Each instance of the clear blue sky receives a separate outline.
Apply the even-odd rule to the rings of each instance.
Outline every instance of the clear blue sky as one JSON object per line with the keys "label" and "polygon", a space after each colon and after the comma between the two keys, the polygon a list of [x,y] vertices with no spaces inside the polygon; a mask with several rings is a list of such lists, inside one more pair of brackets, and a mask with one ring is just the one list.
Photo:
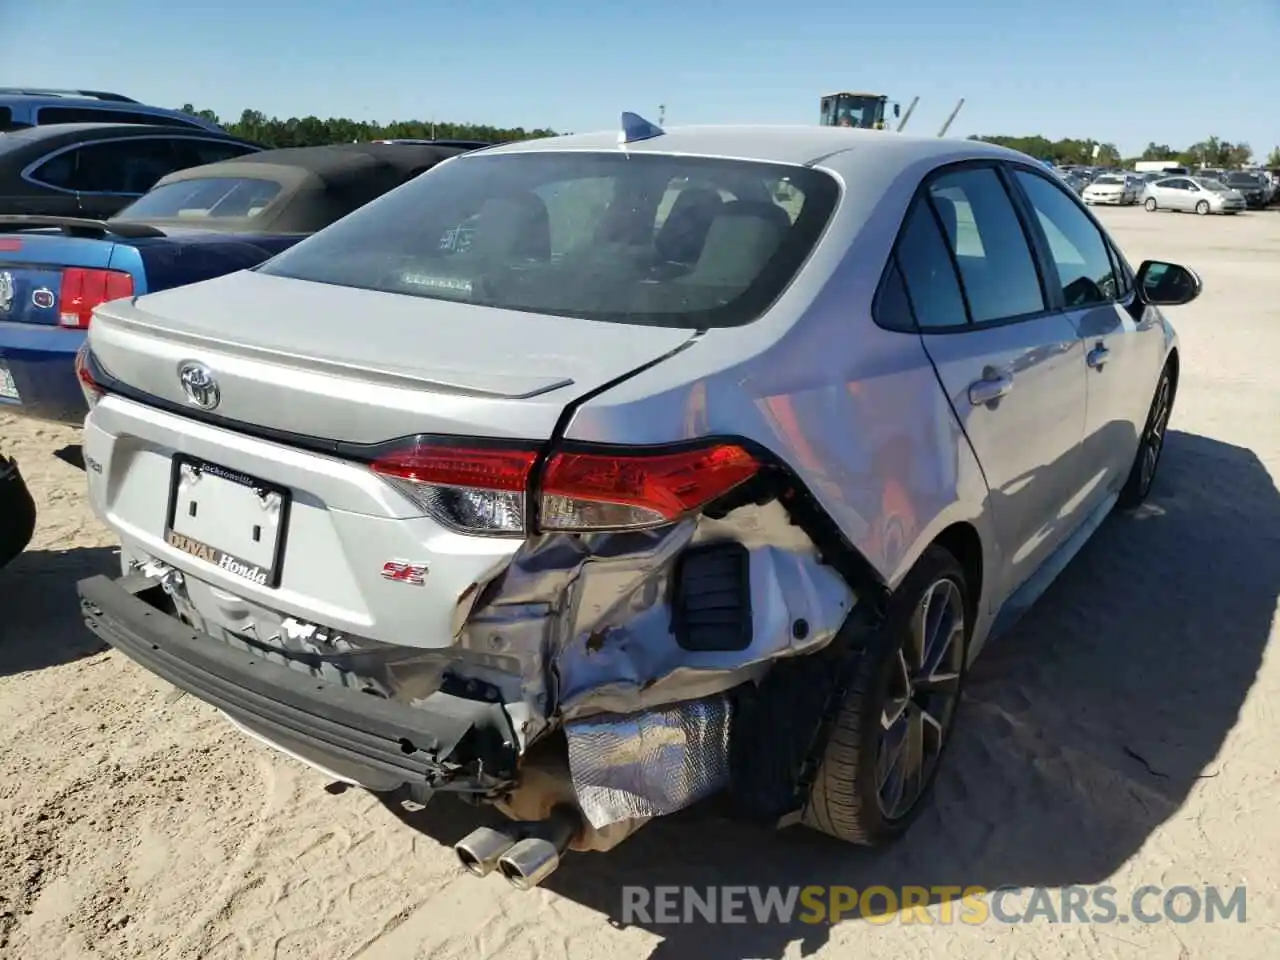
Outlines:
{"label": "clear blue sky", "polygon": [[885,2],[722,0],[531,0],[452,0],[0,0],[0,84],[106,88],[168,106],[191,102],[230,118],[249,106],[271,114],[453,120],[580,131],[613,127],[624,108],[656,118],[658,104],[666,103],[668,123],[743,122],[816,123],[820,94],[843,89],[882,91],[906,105],[915,94],[922,98],[909,129],[935,133],[960,95],[968,99],[951,132],[1095,136],[1132,154],[1152,139],[1181,147],[1210,135],[1247,142],[1262,156],[1280,142],[1280,0],[969,0],[889,0]]}

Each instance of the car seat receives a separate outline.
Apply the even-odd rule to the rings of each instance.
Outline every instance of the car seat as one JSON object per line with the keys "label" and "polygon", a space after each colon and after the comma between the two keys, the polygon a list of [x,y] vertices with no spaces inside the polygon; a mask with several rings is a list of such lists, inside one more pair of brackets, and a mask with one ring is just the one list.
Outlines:
{"label": "car seat", "polygon": [[[689,283],[745,289],[755,280],[777,248],[791,223],[784,210],[772,204],[750,201],[733,201],[724,204],[710,226],[701,254],[694,269],[685,279]],[[766,208],[777,210],[777,217]]]}
{"label": "car seat", "polygon": [[685,264],[694,264],[698,259],[712,224],[724,204],[717,191],[707,188],[686,188],[678,194],[654,240],[659,259],[665,262]]}
{"label": "car seat", "polygon": [[517,261],[548,261],[551,256],[551,234],[549,213],[542,199],[530,191],[491,198],[483,204],[475,220],[470,250],[472,256],[508,262]]}
{"label": "car seat", "polygon": [[788,232],[792,225],[790,217],[784,209],[775,203],[765,200],[754,200],[736,199],[725,204],[722,212],[725,217],[749,217],[761,219],[774,225],[779,232],[780,237]]}

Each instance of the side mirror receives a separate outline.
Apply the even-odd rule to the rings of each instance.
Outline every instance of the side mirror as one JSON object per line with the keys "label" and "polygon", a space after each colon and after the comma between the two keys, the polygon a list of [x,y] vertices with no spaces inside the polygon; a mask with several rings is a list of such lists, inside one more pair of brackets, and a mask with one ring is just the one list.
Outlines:
{"label": "side mirror", "polygon": [[1139,298],[1144,304],[1154,306],[1178,306],[1188,304],[1197,298],[1202,291],[1202,281],[1194,271],[1180,265],[1161,261],[1146,260],[1142,263],[1137,272],[1136,285]]}
{"label": "side mirror", "polygon": [[901,113],[901,109],[900,104],[896,103],[894,105],[894,114],[895,118],[900,117]]}

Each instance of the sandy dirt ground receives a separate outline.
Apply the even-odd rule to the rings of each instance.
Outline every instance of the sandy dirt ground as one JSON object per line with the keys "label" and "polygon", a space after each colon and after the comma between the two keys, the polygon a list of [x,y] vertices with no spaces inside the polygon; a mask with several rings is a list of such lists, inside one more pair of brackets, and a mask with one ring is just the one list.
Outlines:
{"label": "sandy dirt ground", "polygon": [[[77,441],[77,431],[0,416],[2,446],[19,458],[42,509],[35,543],[0,579],[0,957],[39,960],[87,958],[301,958],[393,960],[499,957],[513,960],[834,957],[1158,958],[1276,956],[1280,849],[1280,661],[1272,647],[1280,582],[1280,213],[1209,219],[1134,210],[1103,211],[1129,257],[1178,259],[1201,270],[1207,290],[1196,304],[1171,312],[1183,338],[1184,373],[1166,451],[1150,504],[1136,517],[1112,517],[1013,635],[984,654],[972,676],[962,719],[933,803],[904,843],[879,855],[831,845],[802,831],[765,835],[698,812],[651,825],[609,856],[572,856],[539,891],[521,894],[496,877],[478,880],[457,869],[449,846],[478,823],[476,812],[444,800],[413,814],[359,791],[327,791],[324,777],[239,736],[211,709],[95,644],[78,620],[74,581],[114,567],[113,541],[82,500],[83,474],[54,455]],[[850,919],[836,925],[622,924],[622,884],[715,885],[1114,885],[1121,903],[1142,885],[1247,885],[1246,923],[983,924],[907,923]]]}

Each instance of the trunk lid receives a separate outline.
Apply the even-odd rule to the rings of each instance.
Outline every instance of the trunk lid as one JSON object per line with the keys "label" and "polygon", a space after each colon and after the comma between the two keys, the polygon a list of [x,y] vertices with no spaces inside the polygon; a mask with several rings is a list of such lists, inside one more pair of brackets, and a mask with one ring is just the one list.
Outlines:
{"label": "trunk lid", "polygon": [[115,246],[113,241],[64,236],[59,234],[9,234],[0,232],[0,321],[55,326],[59,325],[60,297],[63,269],[67,267],[107,269]]}
{"label": "trunk lid", "polygon": [[353,443],[374,443],[418,433],[549,439],[567,403],[674,351],[697,335],[693,330],[606,323],[497,309],[244,272],[107,306],[98,311],[88,337],[97,360],[112,377],[161,402],[194,410],[177,372],[185,363],[201,363],[217,381],[220,399],[211,414],[269,431]]}

